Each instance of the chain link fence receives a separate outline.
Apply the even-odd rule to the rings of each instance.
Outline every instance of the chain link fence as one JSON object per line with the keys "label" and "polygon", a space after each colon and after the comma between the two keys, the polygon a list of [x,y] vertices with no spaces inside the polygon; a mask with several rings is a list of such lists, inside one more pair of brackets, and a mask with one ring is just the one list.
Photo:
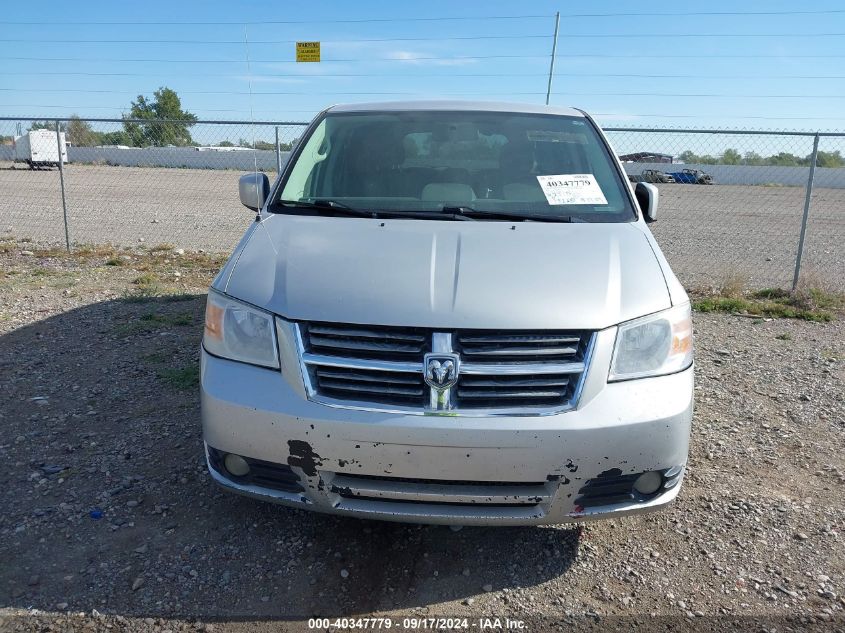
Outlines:
{"label": "chain link fence", "polygon": [[[65,229],[61,187],[64,182],[68,234],[70,243],[109,243],[117,245],[146,245],[171,244],[180,248],[224,251],[232,248],[255,215],[239,204],[237,180],[242,173],[258,169],[273,179],[307,124],[294,123],[198,122],[189,127],[180,123],[148,121],[135,123],[111,120],[64,121],[0,120],[0,234],[29,238],[38,243],[65,243]],[[58,170],[56,124],[67,141],[67,162]],[[34,127],[51,129],[51,144],[28,131]]]}
{"label": "chain link fence", "polygon": [[[274,178],[306,124],[297,122],[200,121],[189,125],[170,121],[81,120],[47,121],[0,119],[0,235],[29,238],[38,243],[64,243],[66,227],[70,244],[99,243],[154,246],[162,243],[188,249],[223,251],[231,249],[254,216],[238,202],[237,177],[256,168]],[[609,128],[605,129],[631,180],[654,182],[660,190],[659,221],[650,226],[683,284],[694,289],[718,289],[724,285],[790,288],[794,283],[802,229],[805,225],[800,277],[803,284],[834,290],[845,290],[845,158],[845,134],[764,131]],[[58,152],[57,125],[69,145],[63,169],[29,157],[37,144],[29,129],[42,127],[51,131],[53,163]],[[29,136],[31,148],[23,147],[22,136]]]}
{"label": "chain link fence", "polygon": [[[723,285],[789,288],[793,286],[805,209],[807,213],[806,233],[801,260],[801,280],[816,286],[841,289],[845,284],[845,257],[841,246],[845,230],[845,135],[765,131],[634,129],[608,127],[606,131],[631,180],[654,182],[660,190],[659,220],[651,228],[678,276],[689,287],[718,288]],[[815,152],[815,167],[812,184],[809,180]]]}

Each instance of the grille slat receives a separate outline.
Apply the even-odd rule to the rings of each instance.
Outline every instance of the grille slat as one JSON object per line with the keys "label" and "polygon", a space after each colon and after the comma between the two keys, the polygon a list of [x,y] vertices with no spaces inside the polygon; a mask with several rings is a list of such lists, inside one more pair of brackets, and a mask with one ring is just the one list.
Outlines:
{"label": "grille slat", "polygon": [[408,406],[415,406],[426,399],[427,391],[421,371],[416,373],[317,366],[313,371],[313,379],[319,391],[332,397],[342,399]]}
{"label": "grille slat", "polygon": [[557,386],[564,387],[569,384],[569,378],[564,376],[528,378],[519,375],[498,377],[480,377],[471,375],[467,375],[462,378],[461,382],[462,386],[475,388],[484,387],[503,387],[507,388],[520,387],[548,387]]}
{"label": "grille slat", "polygon": [[461,342],[466,346],[472,343],[482,343],[486,344],[497,343],[551,343],[578,344],[581,338],[577,336],[561,335],[496,335],[480,336],[466,335],[461,337]]}
{"label": "grille slat", "polygon": [[487,390],[480,390],[458,389],[458,398],[471,398],[512,399],[517,398],[532,399],[559,398],[563,395],[563,391],[548,391],[526,390],[499,390],[495,391]]}
{"label": "grille slat", "polygon": [[418,352],[422,351],[422,344],[406,344],[392,341],[385,343],[373,342],[357,340],[349,338],[337,339],[312,335],[310,340],[312,347],[319,349],[329,348],[335,350],[375,351],[376,352]]}
{"label": "grille slat", "polygon": [[569,356],[573,355],[577,352],[577,348],[569,346],[564,347],[491,347],[463,348],[464,354],[469,357],[478,356],[488,356],[492,355],[501,356]]}
{"label": "grille slat", "polygon": [[411,396],[423,394],[423,388],[404,387],[391,385],[382,385],[371,383],[360,383],[340,381],[324,380],[320,380],[320,384],[323,388],[357,392],[371,393],[375,394],[384,393],[395,395],[407,395]]}
{"label": "grille slat", "polygon": [[330,477],[330,489],[344,499],[373,500],[396,503],[470,504],[484,506],[534,506],[551,501],[552,493],[549,482],[535,483],[511,482],[463,482],[444,480],[413,480],[400,478],[359,476],[336,473]]}
{"label": "grille slat", "polygon": [[380,372],[376,375],[353,371],[346,372],[338,371],[327,371],[322,369],[318,369],[315,374],[321,379],[334,379],[365,382],[396,384],[416,385],[420,383],[420,378],[406,374],[400,374],[385,372]]}
{"label": "grille slat", "polygon": [[[459,358],[458,382],[451,388],[448,410],[460,410],[500,412],[518,415],[564,409],[572,405],[587,366],[588,354],[592,333],[579,331],[553,331],[545,332],[485,330],[437,330],[421,328],[316,322],[299,324],[301,358],[309,380],[309,396],[339,404],[345,401],[354,407],[398,406],[413,413],[428,413],[438,400],[424,379],[424,356],[431,352],[434,341],[438,341],[438,352],[454,352]],[[442,340],[450,341],[443,350]]]}
{"label": "grille slat", "polygon": [[462,358],[469,362],[476,361],[480,363],[507,363],[538,362],[543,363],[552,361],[565,362],[575,361],[582,357],[589,334],[580,332],[556,332],[542,333],[493,331],[493,332],[469,331],[458,333],[455,338],[455,345]]}
{"label": "grille slat", "polygon": [[430,335],[426,330],[417,328],[386,327],[351,324],[338,324],[317,322],[307,324],[303,332],[308,351],[318,354],[347,358],[378,360],[418,360],[422,362],[423,356],[430,348]]}
{"label": "grille slat", "polygon": [[369,338],[410,341],[422,344],[425,340],[425,335],[419,334],[396,332],[385,330],[367,330],[354,328],[332,327],[321,325],[312,325],[308,328],[311,334],[331,336]]}

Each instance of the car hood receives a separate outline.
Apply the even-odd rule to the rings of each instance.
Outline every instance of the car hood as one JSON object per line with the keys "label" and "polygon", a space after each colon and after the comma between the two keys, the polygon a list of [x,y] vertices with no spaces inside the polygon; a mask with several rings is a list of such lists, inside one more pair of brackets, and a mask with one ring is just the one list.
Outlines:
{"label": "car hood", "polygon": [[222,275],[215,285],[231,295],[290,319],[439,328],[544,329],[599,329],[672,306],[660,265],[645,234],[631,223],[468,222],[277,215],[270,216],[254,226],[228,275]]}

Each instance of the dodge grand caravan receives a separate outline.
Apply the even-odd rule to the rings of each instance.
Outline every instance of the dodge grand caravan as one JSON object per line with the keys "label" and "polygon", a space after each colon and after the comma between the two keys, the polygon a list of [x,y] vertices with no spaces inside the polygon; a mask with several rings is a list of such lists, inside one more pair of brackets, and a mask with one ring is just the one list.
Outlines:
{"label": "dodge grand caravan", "polygon": [[208,466],[212,479],[233,492],[301,508],[360,517],[430,523],[505,525],[554,523],[657,510],[678,495],[686,463],[693,402],[692,331],[689,301],[646,225],[656,217],[658,189],[649,183],[630,184],[601,130],[585,112],[557,107],[469,102],[412,102],[334,106],[319,114],[304,133],[273,186],[263,173],[241,178],[240,200],[257,215],[209,291],[201,356],[202,421]]}

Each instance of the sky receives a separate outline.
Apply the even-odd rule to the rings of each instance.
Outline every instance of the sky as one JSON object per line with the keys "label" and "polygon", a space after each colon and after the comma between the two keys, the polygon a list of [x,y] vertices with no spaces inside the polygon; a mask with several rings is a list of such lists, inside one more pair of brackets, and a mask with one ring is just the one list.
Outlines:
{"label": "sky", "polygon": [[[310,2],[213,0],[202,2],[146,1],[142,3],[103,1],[50,3],[36,7],[20,2],[8,3],[0,16],[0,116],[35,118],[45,116],[120,117],[138,94],[151,95],[160,85],[176,89],[185,108],[203,119],[305,121],[331,103],[430,98],[445,98],[545,102],[556,12],[561,12],[551,103],[586,108],[605,126],[756,128],[791,130],[845,130],[845,6],[840,0],[766,0],[645,3],[640,0],[596,0],[586,3],[539,0],[531,2],[429,0],[425,2],[337,1]],[[296,63],[294,41],[322,41],[322,63]]]}

